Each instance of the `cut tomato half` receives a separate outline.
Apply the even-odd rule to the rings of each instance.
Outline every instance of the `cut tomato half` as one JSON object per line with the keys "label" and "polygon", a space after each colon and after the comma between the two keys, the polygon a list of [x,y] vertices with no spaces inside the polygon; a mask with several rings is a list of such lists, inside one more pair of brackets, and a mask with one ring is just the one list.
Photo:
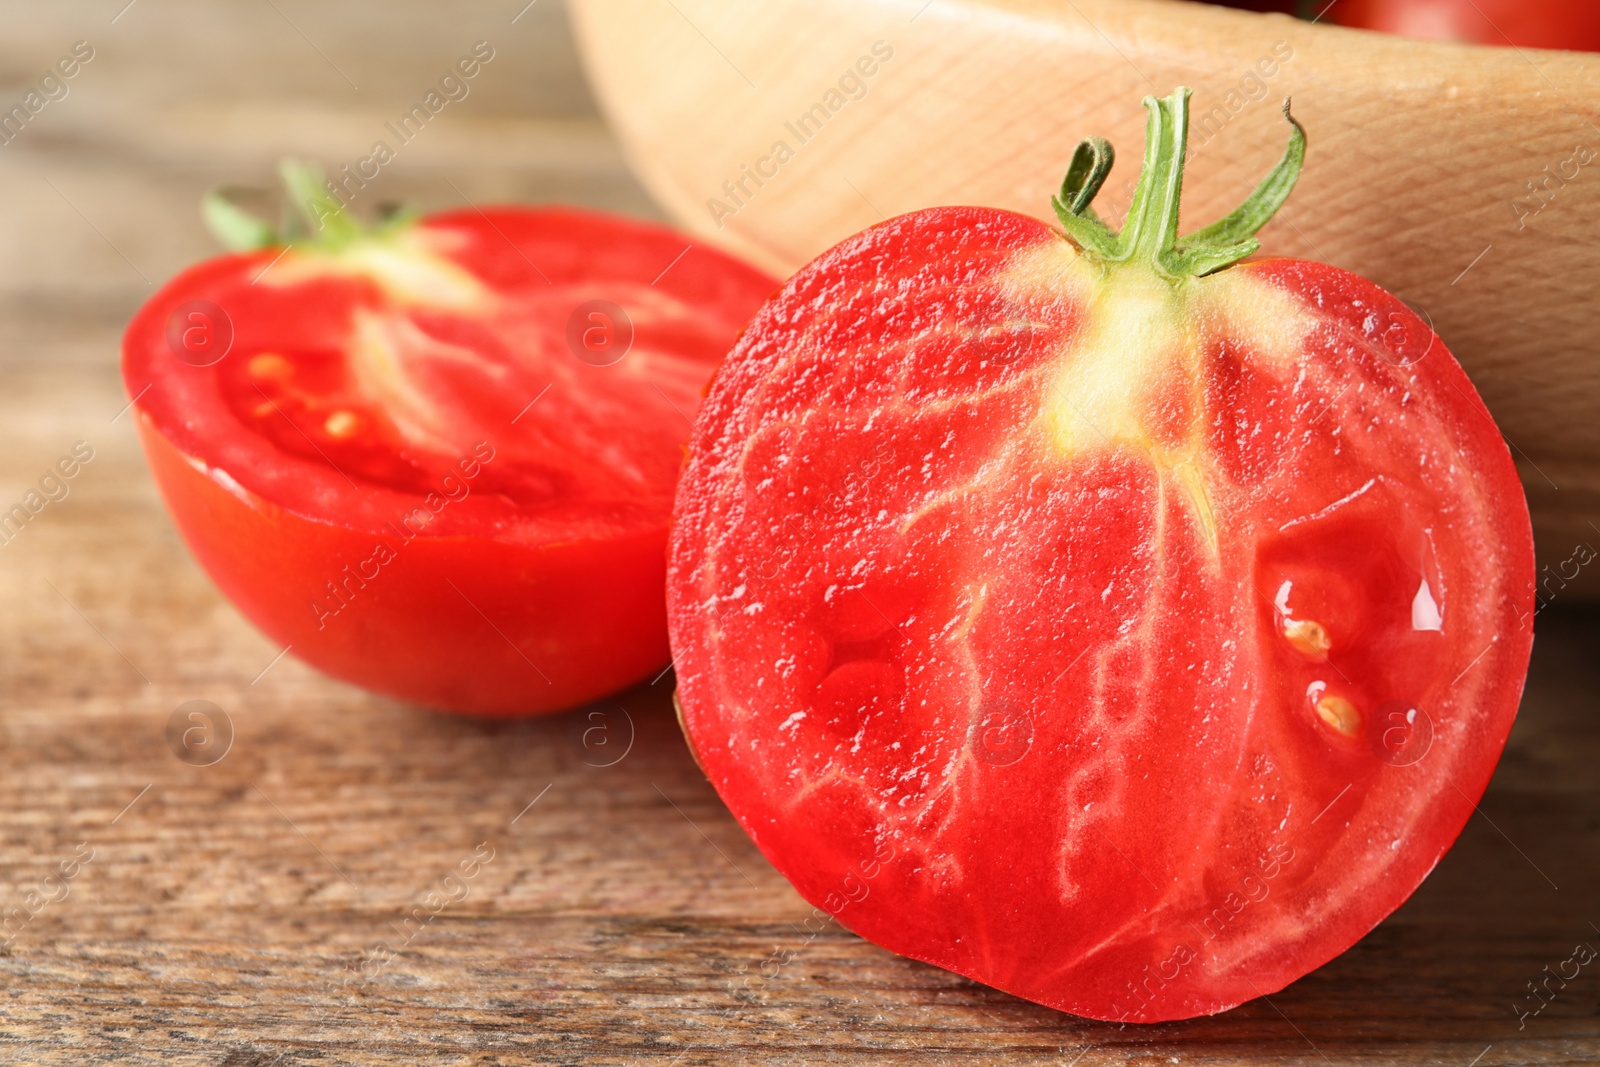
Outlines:
{"label": "cut tomato half", "polygon": [[228,597],[267,634],[315,667],[369,689],[445,709],[496,715],[566,708],[635,682],[667,663],[663,589],[666,524],[683,449],[706,379],[775,283],[758,272],[660,227],[571,209],[469,208],[367,233],[352,228],[334,200],[309,192],[322,240],[267,247],[202,263],[177,276],[137,314],[125,336],[123,369],[149,462],[174,520],[197,558]]}
{"label": "cut tomato half", "polygon": [[848,239],[797,273],[759,314],[718,375],[700,415],[674,513],[668,606],[683,726],[707,775],[755,842],[807,899],[874,942],[1059,1009],[1099,1019],[1150,1022],[1213,1013],[1279,989],[1347,948],[1407,898],[1457,837],[1490,777],[1516,711],[1530,651],[1534,563],[1528,510],[1507,447],[1455,359],[1412,309],[1371,283],[1333,266],[1285,259],[1243,260],[1294,183],[1305,149],[1298,123],[1284,160],[1238,213],[1180,240],[1176,231],[1188,94],[1150,106],[1144,174],[1120,234],[1098,221],[1089,205],[1112,162],[1103,140],[1081,145],[1056,206],[1066,234],[1027,217],[987,208],[935,208],[895,218]]}

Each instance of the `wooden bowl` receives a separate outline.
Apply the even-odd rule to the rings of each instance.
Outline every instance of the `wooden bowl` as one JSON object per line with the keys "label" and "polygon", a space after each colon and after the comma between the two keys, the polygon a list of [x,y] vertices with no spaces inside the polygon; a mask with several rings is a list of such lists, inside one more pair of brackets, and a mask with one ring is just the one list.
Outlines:
{"label": "wooden bowl", "polygon": [[993,204],[1052,220],[1048,203],[1077,141],[1091,133],[1110,137],[1122,156],[1095,206],[1121,209],[1137,172],[1145,117],[1140,99],[1186,83],[1196,90],[1184,208],[1190,229],[1212,221],[1234,207],[1281,153],[1286,131],[1278,106],[1289,95],[1310,139],[1307,168],[1289,205],[1262,234],[1265,251],[1331,262],[1371,278],[1421,310],[1465,366],[1512,446],[1532,504],[1546,600],[1600,592],[1600,567],[1580,566],[1600,544],[1600,337],[1594,328],[1600,269],[1600,55],[1425,42],[1176,0],[770,0],[757,5],[685,0],[570,0],[590,76],[639,176],[689,232],[783,274],[882,217],[937,204]]}

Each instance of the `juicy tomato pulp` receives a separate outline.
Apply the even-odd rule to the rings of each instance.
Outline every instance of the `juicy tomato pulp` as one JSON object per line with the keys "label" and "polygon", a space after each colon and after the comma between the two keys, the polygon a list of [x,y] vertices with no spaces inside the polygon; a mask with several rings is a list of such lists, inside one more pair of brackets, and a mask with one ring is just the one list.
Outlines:
{"label": "juicy tomato pulp", "polygon": [[1468,380],[1432,331],[1395,297],[1336,267],[1272,258],[1174,284],[1136,266],[1098,268],[1040,221],[996,210],[942,207],[893,219],[846,241],[795,275],[757,317],[716,378],[697,426],[674,514],[667,592],[683,722],[704,770],[761,849],[809,900],[872,941],[1048,1005],[1100,1019],[1155,1021],[1216,1012],[1278,989],[1349,947],[1410,894],[1455,839],[1485,787],[1514,717],[1531,645],[1532,545],[1528,514],[1510,456]]}
{"label": "juicy tomato pulp", "polygon": [[1328,8],[1328,20],[1347,26],[1379,30],[1416,38],[1448,40],[1494,45],[1590,51],[1600,51],[1600,5],[1572,0],[1338,0]]}
{"label": "juicy tomato pulp", "polygon": [[705,380],[776,283],[753,270],[658,227],[569,210],[496,209],[436,215],[395,234],[362,237],[336,250],[296,248],[217,258],[181,274],[139,312],[125,337],[124,374],[151,467],[179,529],[214,580],[253,622],[314,666],[371,689],[443,708],[482,713],[533,712],[571,706],[634,682],[667,662],[663,588],[666,525],[682,452]]}

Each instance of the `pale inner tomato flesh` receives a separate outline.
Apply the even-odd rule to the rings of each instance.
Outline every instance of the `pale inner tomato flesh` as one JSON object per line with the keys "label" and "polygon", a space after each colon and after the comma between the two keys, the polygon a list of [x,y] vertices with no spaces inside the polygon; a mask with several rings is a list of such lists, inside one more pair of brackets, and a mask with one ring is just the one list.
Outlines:
{"label": "pale inner tomato flesh", "polygon": [[[374,263],[373,256],[287,258],[264,277],[284,287],[355,278],[372,283],[351,305],[343,334],[312,347],[273,346],[232,353],[220,369],[226,398],[240,422],[285,452],[336,466],[346,476],[413,493],[432,493],[482,441],[491,443],[495,457],[474,482],[477,490],[498,493],[519,505],[662,510],[669,502],[684,440],[696,413],[703,384],[725,349],[728,325],[647,284],[630,282],[547,284],[512,294],[495,293],[433,252],[401,246]],[[610,355],[576,351],[569,341],[568,321],[577,307],[601,299],[622,307],[627,320],[607,325],[632,341]]]}

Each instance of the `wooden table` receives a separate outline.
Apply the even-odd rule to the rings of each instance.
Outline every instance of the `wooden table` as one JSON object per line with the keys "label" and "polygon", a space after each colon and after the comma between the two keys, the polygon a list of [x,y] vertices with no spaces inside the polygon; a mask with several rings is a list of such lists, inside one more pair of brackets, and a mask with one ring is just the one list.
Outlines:
{"label": "wooden table", "polygon": [[[0,551],[0,920],[24,908],[0,954],[0,1062],[67,1064],[707,1063],[1390,1064],[1590,1063],[1600,1058],[1600,966],[1588,967],[1520,1030],[1513,1006],[1580,941],[1599,943],[1597,619],[1560,601],[1542,616],[1529,697],[1481,816],[1412,901],[1352,951],[1279,995],[1207,1021],[1127,1029],[1075,1020],[886,953],[834,927],[811,940],[798,925],[810,910],[759,856],[694,767],[671,720],[669,677],[563,719],[492,724],[435,716],[318,677],[253,631],[199,573],[164,514],[139,455],[115,367],[120,326],[153,285],[211,248],[194,211],[201,191],[222,180],[266,181],[273,160],[292,151],[335,164],[355,158],[476,39],[497,50],[471,91],[383,172],[381,196],[436,207],[459,201],[567,199],[653,215],[586,96],[558,5],[474,4],[320,8],[298,0],[218,7],[174,0],[5,7],[0,54],[7,102],[82,38],[96,55],[0,156],[0,509],[7,508],[79,439],[96,451],[63,500],[51,504]],[[192,699],[214,702],[233,725],[231,749],[210,766],[180,762],[165,737],[174,710]],[[761,967],[776,950],[794,955],[772,978]]]}

